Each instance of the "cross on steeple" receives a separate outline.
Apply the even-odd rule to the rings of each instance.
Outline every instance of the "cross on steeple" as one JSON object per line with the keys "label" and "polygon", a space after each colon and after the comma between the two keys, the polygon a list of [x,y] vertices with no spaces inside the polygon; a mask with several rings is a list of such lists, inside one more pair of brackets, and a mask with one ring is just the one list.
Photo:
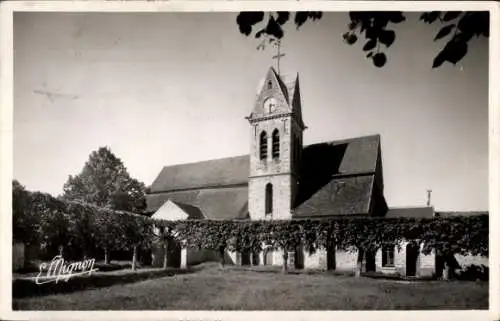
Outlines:
{"label": "cross on steeple", "polygon": [[278,40],[276,40],[275,44],[277,47],[277,54],[272,57],[272,59],[276,59],[277,61],[277,70],[279,76],[280,74],[280,58],[285,56],[285,54],[280,52],[280,46],[281,48],[280,43],[281,42],[278,38]]}

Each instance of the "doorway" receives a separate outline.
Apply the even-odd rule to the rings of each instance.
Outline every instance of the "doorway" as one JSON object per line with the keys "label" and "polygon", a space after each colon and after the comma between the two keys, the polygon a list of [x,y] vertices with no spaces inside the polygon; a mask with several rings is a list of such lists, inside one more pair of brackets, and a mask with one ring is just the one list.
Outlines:
{"label": "doorway", "polygon": [[419,247],[411,244],[406,245],[406,276],[416,276],[417,272],[417,264],[419,253]]}
{"label": "doorway", "polygon": [[435,257],[435,274],[436,278],[442,278],[443,276],[443,271],[445,267],[445,261],[444,256],[436,254]]}
{"label": "doorway", "polygon": [[252,265],[256,266],[260,265],[260,260],[259,256],[260,256],[258,252],[253,252],[252,255]]}
{"label": "doorway", "polygon": [[251,256],[249,251],[243,251],[241,254],[241,265],[247,266],[251,265]]}
{"label": "doorway", "polygon": [[335,270],[336,268],[336,250],[335,246],[328,246],[327,249],[327,270]]}
{"label": "doorway", "polygon": [[304,253],[303,248],[302,246],[298,246],[294,252],[294,267],[297,269],[303,269],[304,267]]}
{"label": "doorway", "polygon": [[168,250],[167,257],[167,266],[170,267],[176,268],[180,268],[181,264],[181,251],[182,251],[181,247],[178,242],[173,241],[168,243],[167,252]]}
{"label": "doorway", "polygon": [[366,268],[366,272],[374,272],[376,271],[376,267],[375,252],[371,251],[367,251],[366,254],[365,258]]}

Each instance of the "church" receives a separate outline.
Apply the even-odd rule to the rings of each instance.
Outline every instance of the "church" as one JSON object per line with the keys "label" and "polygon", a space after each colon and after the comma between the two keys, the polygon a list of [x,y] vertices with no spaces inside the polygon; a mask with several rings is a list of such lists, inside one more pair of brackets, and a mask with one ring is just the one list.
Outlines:
{"label": "church", "polygon": [[[246,155],[164,167],[153,182],[147,197],[148,212],[155,218],[171,220],[190,219],[260,220],[308,218],[326,218],[344,216],[431,217],[435,215],[432,207],[389,209],[384,196],[384,185],[381,138],[379,134],[342,140],[335,140],[303,146],[303,135],[307,127],[302,117],[301,93],[298,75],[289,80],[283,77],[271,67],[259,86],[252,111],[247,117],[249,132],[250,154]],[[435,255],[422,255],[418,249],[404,247],[399,251],[394,247],[382,249],[366,257],[366,271],[379,271],[385,273],[397,273],[409,276],[421,276],[434,273],[435,267]],[[331,253],[319,252],[312,254],[305,252],[290,256],[290,265],[299,268],[334,268],[340,270],[352,270],[356,269],[357,253],[337,251]],[[251,257],[236,253],[228,253],[226,260],[232,264],[282,265],[282,254],[274,252],[266,252]],[[185,259],[187,265],[218,259],[214,253],[190,252]]]}

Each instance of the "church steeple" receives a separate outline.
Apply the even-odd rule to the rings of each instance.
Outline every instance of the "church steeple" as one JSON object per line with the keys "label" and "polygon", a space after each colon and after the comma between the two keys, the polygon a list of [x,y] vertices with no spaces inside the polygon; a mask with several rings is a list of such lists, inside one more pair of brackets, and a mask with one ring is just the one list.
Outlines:
{"label": "church steeple", "polygon": [[300,90],[298,80],[298,75],[290,81],[277,73],[275,69],[270,67],[259,88],[252,113],[247,118],[251,126],[250,170],[249,185],[249,211],[252,218],[260,219],[269,217],[283,219],[290,218],[298,188],[297,184],[298,180],[302,148],[303,131],[305,127],[302,119]]}
{"label": "church steeple", "polygon": [[292,113],[292,115],[300,126],[304,129],[306,128],[302,120],[301,101],[299,81],[299,76],[297,72],[295,78],[281,77],[272,66],[270,67],[266,75],[260,84],[253,110],[248,119],[254,119],[280,113]]}

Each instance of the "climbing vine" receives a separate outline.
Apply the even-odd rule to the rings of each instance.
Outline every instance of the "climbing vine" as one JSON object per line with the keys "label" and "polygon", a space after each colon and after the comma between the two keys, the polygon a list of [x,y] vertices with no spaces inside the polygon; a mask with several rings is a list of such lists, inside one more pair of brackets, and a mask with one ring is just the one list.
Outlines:
{"label": "climbing vine", "polygon": [[310,252],[325,249],[329,246],[335,245],[339,249],[350,251],[358,250],[375,251],[385,244],[395,244],[400,245],[404,242],[411,242],[422,246],[424,254],[428,254],[434,250],[438,253],[444,252],[456,254],[467,254],[488,256],[488,214],[473,216],[460,216],[445,218],[386,218],[364,217],[306,220],[243,221],[217,221],[205,220],[169,221],[154,221],[158,225],[167,224],[172,231],[177,231],[176,238],[188,247],[216,249],[221,248],[239,251],[260,251],[264,247],[291,251],[301,245]]}
{"label": "climbing vine", "polygon": [[158,220],[128,212],[118,211],[82,203],[59,200],[47,194],[35,192],[28,195],[23,194],[15,197],[23,197],[22,202],[14,200],[13,204],[24,204],[22,210],[16,208],[13,213],[22,217],[14,220],[14,239],[27,243],[36,242],[49,247],[78,247],[84,252],[90,248],[98,248],[107,252],[123,249],[129,250],[148,249],[163,241],[177,241],[183,248],[211,249],[222,254],[226,251],[251,252],[258,252],[266,248],[284,251],[284,255],[300,246],[311,253],[334,246],[338,249],[349,251],[375,251],[385,244],[395,244],[400,246],[404,242],[411,242],[422,246],[424,255],[434,251],[439,254],[467,254],[488,256],[489,228],[488,215],[462,216],[443,218],[420,218],[344,217],[331,219],[231,221],[217,220],[188,220],[176,221]]}

